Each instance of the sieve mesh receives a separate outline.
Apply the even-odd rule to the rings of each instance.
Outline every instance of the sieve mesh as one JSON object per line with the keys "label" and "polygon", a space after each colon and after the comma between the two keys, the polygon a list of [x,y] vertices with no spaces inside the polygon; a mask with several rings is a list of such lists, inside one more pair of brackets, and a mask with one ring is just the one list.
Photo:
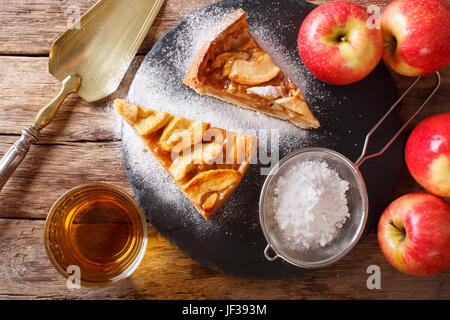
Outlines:
{"label": "sieve mesh", "polygon": [[[346,254],[358,241],[364,229],[368,213],[368,201],[366,188],[363,180],[357,168],[352,162],[342,155],[332,150],[324,148],[304,148],[294,152],[283,160],[278,167],[273,169],[271,173],[267,179],[262,192],[260,202],[260,221],[265,237],[269,244],[279,257],[295,265],[305,268],[316,268],[328,265],[338,260]],[[349,189],[346,194],[350,216],[344,225],[338,232],[334,241],[324,247],[319,246],[308,249],[292,249],[286,242],[275,218],[274,197],[274,190],[278,180],[282,176],[294,165],[305,161],[325,161],[331,168],[337,172],[341,179],[348,181],[349,185]]]}

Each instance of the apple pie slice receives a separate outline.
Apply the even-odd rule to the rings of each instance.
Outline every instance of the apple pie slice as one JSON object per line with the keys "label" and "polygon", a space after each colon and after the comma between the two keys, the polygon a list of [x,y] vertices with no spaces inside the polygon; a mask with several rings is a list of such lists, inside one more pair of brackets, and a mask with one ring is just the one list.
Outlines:
{"label": "apple pie slice", "polygon": [[201,48],[187,74],[184,83],[192,88],[201,95],[205,94],[242,107],[260,112],[289,121],[293,124],[303,129],[317,128],[321,125],[309,109],[301,92],[291,79],[287,77],[273,61],[269,54],[260,47],[251,34],[246,19],[246,13],[241,9],[239,9],[226,18],[210,39]]}
{"label": "apple pie slice", "polygon": [[147,109],[131,104],[124,100],[116,99],[113,106],[121,116],[133,127],[177,184],[178,186],[206,220],[226,202],[241,181],[249,165],[251,159],[256,149],[257,142],[255,137],[231,132],[210,126],[210,124],[199,121],[194,121],[179,117],[173,116],[167,113]]}

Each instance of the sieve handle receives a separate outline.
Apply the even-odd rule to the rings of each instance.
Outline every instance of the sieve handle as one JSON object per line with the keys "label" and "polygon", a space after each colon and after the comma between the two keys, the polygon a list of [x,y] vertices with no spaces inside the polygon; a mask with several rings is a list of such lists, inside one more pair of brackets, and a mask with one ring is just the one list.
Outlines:
{"label": "sieve handle", "polygon": [[382,123],[391,113],[395,108],[398,105],[422,77],[417,77],[415,80],[386,113],[379,121],[371,130],[366,136],[362,152],[359,158],[355,163],[358,168],[366,160],[380,155],[384,153],[410,123],[414,118],[423,108],[427,104],[430,99],[435,93],[439,87],[441,82],[441,78],[439,72],[436,70],[435,74],[437,78],[437,83],[433,90],[424,102],[412,116],[408,120],[397,132],[391,139],[379,152],[366,156],[368,144],[371,136]]}
{"label": "sieve handle", "polygon": [[268,244],[265,249],[264,251],[264,255],[267,260],[271,261],[271,262],[276,260],[278,258],[278,254],[275,253],[274,257],[269,255],[269,250],[273,250],[271,251],[275,252],[272,247]]}

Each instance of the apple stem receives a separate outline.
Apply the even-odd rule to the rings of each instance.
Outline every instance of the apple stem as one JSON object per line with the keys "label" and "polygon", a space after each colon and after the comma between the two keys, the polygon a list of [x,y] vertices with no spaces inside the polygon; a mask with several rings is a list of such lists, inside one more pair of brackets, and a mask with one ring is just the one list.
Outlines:
{"label": "apple stem", "polygon": [[345,33],[341,32],[339,32],[339,33],[335,35],[334,39],[333,39],[336,44],[338,44],[342,42],[347,42],[348,40],[348,39]]}
{"label": "apple stem", "polygon": [[402,241],[406,238],[406,231],[404,227],[397,227],[392,220],[389,223],[390,225],[398,231],[398,233],[402,235],[402,238],[399,240]]}
{"label": "apple stem", "polygon": [[390,41],[385,42],[385,43],[384,47],[392,52],[394,52],[396,50],[397,46],[397,38],[396,40],[395,36],[391,35],[390,37]]}

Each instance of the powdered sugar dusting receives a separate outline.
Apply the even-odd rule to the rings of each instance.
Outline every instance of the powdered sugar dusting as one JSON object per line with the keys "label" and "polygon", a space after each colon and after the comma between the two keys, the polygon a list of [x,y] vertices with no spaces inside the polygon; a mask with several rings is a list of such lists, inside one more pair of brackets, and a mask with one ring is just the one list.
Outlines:
{"label": "powdered sugar dusting", "polygon": [[[294,150],[306,146],[320,146],[340,150],[351,159],[353,150],[362,139],[360,133],[371,128],[370,122],[378,105],[367,101],[377,101],[382,108],[384,93],[377,92],[381,85],[362,82],[354,86],[338,88],[325,85],[313,77],[301,62],[295,49],[295,40],[301,20],[313,6],[305,2],[294,0],[223,0],[192,14],[161,39],[143,63],[130,89],[128,98],[130,102],[154,109],[163,110],[195,120],[203,120],[225,129],[256,134],[260,129],[269,128],[278,132],[280,139],[278,146],[280,158]],[[129,125],[124,125],[122,134],[125,165],[137,199],[154,227],[184,253],[196,261],[207,266],[234,276],[274,278],[303,273],[301,268],[293,268],[286,263],[275,263],[264,260],[263,251],[267,244],[260,229],[258,215],[258,202],[261,189],[266,177],[260,174],[260,169],[264,164],[259,156],[257,165],[251,165],[239,186],[230,199],[206,222],[177,187],[155,157],[149,152],[143,152],[144,145]],[[240,6],[247,12],[251,31],[260,44],[272,57],[275,62],[301,89],[310,107],[322,126],[316,130],[302,130],[286,122],[236,107],[212,98],[200,96],[182,82],[196,53],[212,30],[222,19]],[[269,150],[274,150],[272,141],[267,142],[258,135],[259,144],[269,146]],[[352,94],[356,91],[365,93],[368,96]],[[360,98],[351,104],[349,97]],[[375,197],[374,202],[381,200]]]}
{"label": "powdered sugar dusting", "polygon": [[[214,98],[200,95],[182,83],[190,66],[198,51],[220,22],[235,10],[231,8],[210,8],[200,10],[184,19],[176,32],[169,33],[160,43],[157,59],[151,55],[143,62],[136,76],[139,80],[132,83],[129,91],[128,100],[132,103],[191,119],[209,122],[213,126],[236,132],[257,135],[262,150],[270,150],[278,152],[278,146],[273,145],[274,141],[269,141],[272,131],[276,129],[281,156],[300,147],[313,144],[311,139],[317,139],[317,135],[311,135],[306,131],[296,127],[288,122],[231,105]],[[138,173],[141,184],[155,193],[152,198],[158,199],[158,206],[176,206],[175,210],[180,211],[195,220],[199,233],[206,232],[203,218],[197,213],[192,217],[192,206],[151,153],[141,151],[145,146],[129,125],[124,125],[122,134],[124,149],[128,156],[137,163],[133,171]],[[278,27],[260,18],[258,23],[251,25],[251,32],[259,43],[273,58],[278,65],[295,83],[300,84],[305,81],[302,77],[302,71],[299,67],[299,58],[284,48],[274,31]],[[237,195],[239,188],[222,208],[219,215],[215,214],[207,224],[208,230],[219,226],[223,229],[242,205],[242,196]],[[261,175],[258,166],[251,166],[240,186],[257,197],[265,177]],[[240,223],[253,229],[258,226],[255,214],[240,216]],[[263,131],[264,139],[258,136]]]}
{"label": "powdered sugar dusting", "polygon": [[[280,129],[280,136],[284,143],[306,139],[307,135],[305,131],[294,126],[288,122],[234,106],[214,98],[199,95],[193,90],[182,83],[185,76],[196,54],[218,24],[234,10],[217,8],[205,13],[201,11],[185,19],[182,26],[171,41],[177,46],[164,46],[160,48],[165,57],[165,60],[152,60],[143,64],[137,75],[143,79],[142,81],[134,82],[129,91],[130,102],[191,119],[203,121],[224,129],[252,133],[261,129]],[[276,35],[271,33],[272,26],[262,24],[251,29],[255,37],[272,56],[281,69],[296,82],[300,83],[300,73],[293,70],[298,70],[297,61],[280,45]]]}

